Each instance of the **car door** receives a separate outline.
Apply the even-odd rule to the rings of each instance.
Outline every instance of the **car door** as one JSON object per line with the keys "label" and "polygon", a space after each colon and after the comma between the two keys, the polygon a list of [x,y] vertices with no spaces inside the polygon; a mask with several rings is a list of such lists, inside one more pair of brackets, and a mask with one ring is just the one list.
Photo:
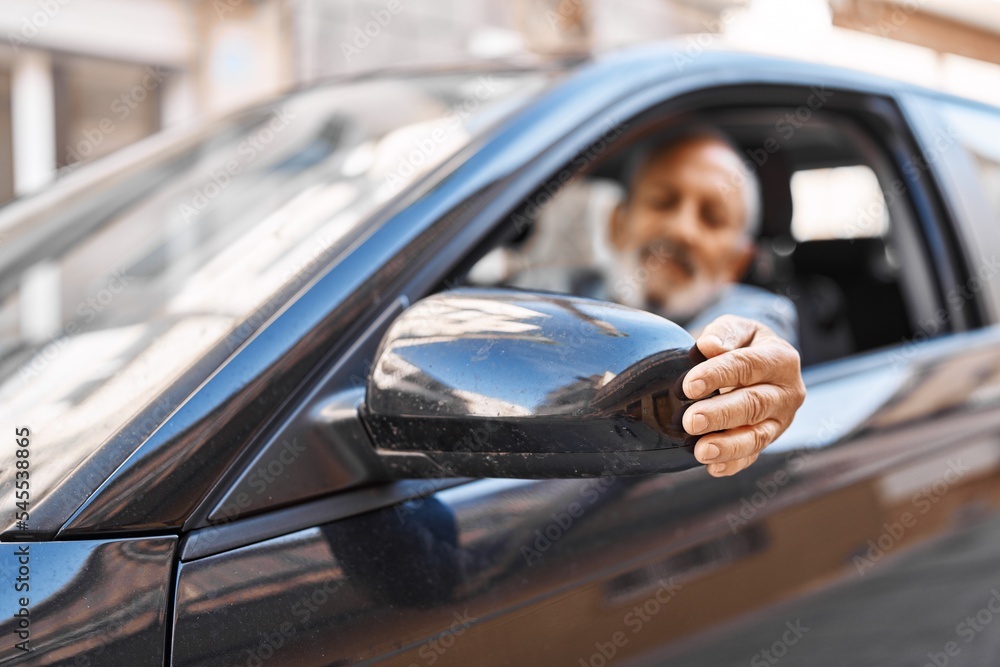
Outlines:
{"label": "car door", "polygon": [[[398,253],[410,264],[406,278],[368,295],[380,305],[351,350],[334,360],[267,435],[254,456],[211,497],[184,539],[177,574],[171,649],[172,664],[348,664],[378,661],[398,665],[467,664],[737,664],[841,664],[846,654],[865,664],[913,664],[935,654],[991,655],[987,625],[958,626],[993,603],[982,583],[997,578],[995,476],[998,462],[1000,331],[989,328],[952,333],[818,366],[805,372],[809,395],[794,424],[748,471],[732,478],[712,479],[702,469],[638,478],[606,476],[583,480],[485,480],[413,481],[361,486],[350,424],[374,345],[387,323],[409,302],[444,286],[467,260],[481,255],[511,211],[577,155],[605,151],[616,129],[647,108],[696,91],[774,95],[774,86],[804,101],[820,81],[857,96],[883,117],[899,151],[891,154],[939,269],[933,279],[943,295],[980,274],[962,253],[963,231],[944,213],[935,180],[924,169],[908,174],[902,166],[919,151],[890,93],[819,71],[705,58],[701,69],[664,68],[660,88],[594,101],[593,92],[615,75],[615,65],[600,65],[526,111],[453,172],[480,195],[457,208],[435,209],[433,195],[415,204],[445,232],[417,237]],[[566,110],[588,97],[592,113],[575,125],[566,122]],[[260,499],[251,494],[253,470],[275,471]],[[362,257],[391,258],[376,235],[357,251]],[[960,304],[964,312],[979,315],[979,296]]]}

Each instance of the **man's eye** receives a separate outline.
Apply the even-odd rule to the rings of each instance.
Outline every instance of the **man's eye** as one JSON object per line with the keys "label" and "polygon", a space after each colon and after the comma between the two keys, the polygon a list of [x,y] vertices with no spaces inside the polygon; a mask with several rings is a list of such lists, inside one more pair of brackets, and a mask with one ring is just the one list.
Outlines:
{"label": "man's eye", "polygon": [[708,226],[714,229],[724,227],[726,222],[724,214],[720,211],[713,207],[703,207],[701,213],[701,217]]}

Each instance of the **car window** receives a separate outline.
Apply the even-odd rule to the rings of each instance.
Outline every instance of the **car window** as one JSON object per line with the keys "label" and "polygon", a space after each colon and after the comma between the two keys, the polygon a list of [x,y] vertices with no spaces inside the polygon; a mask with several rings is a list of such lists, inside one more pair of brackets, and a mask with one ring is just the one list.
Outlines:
{"label": "car window", "polygon": [[31,424],[40,445],[57,450],[67,442],[91,442],[95,448],[205,353],[220,344],[231,353],[335,256],[338,248],[383,203],[545,85],[548,74],[514,73],[389,76],[315,87],[180,137],[158,152],[114,171],[106,161],[79,168],[51,191],[0,209],[0,416]]}
{"label": "car window", "polygon": [[474,265],[467,278],[470,282],[479,286],[498,285],[584,295],[588,286],[577,284],[589,277],[596,296],[605,296],[604,281],[615,268],[615,257],[607,236],[607,221],[613,208],[622,198],[623,190],[617,181],[595,177],[579,179],[568,184],[539,208],[537,222],[522,231],[523,236],[512,243],[499,245]]}
{"label": "car window", "polygon": [[[790,181],[792,204],[791,234],[796,242],[803,242],[836,239],[854,239],[886,236],[889,230],[889,216],[884,197],[875,173],[867,165],[852,165],[829,168],[806,169],[793,172]],[[872,211],[871,215],[859,216],[858,211]]]}
{"label": "car window", "polygon": [[[858,126],[835,114],[819,114],[786,137],[774,122],[783,117],[787,110],[712,113],[686,122],[711,124],[732,139],[760,181],[763,216],[757,240],[756,258],[743,281],[788,298],[798,315],[799,344],[805,366],[900,343],[913,337],[919,322],[935,310],[933,278],[908,201],[893,190],[899,179],[892,162]],[[609,299],[637,307],[647,307],[642,295],[648,271],[636,261],[625,258],[611,245],[608,232],[611,212],[624,198],[628,158],[657,138],[625,139],[615,156],[581,171],[555,194],[548,183],[512,217],[513,238],[490,251],[469,271],[469,283],[544,290]],[[931,335],[945,329],[941,324]]]}

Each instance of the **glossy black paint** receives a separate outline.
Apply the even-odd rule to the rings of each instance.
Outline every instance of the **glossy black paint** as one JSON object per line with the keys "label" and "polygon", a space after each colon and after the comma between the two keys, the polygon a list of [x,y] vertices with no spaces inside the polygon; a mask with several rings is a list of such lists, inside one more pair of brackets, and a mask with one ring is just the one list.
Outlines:
{"label": "glossy black paint", "polygon": [[14,665],[162,665],[166,657],[168,612],[177,553],[177,537],[135,539],[10,543],[0,544],[0,574],[6,589],[0,597],[0,663]]}
{"label": "glossy black paint", "polygon": [[[177,665],[220,665],[268,654],[285,664],[500,665],[602,664],[593,658],[620,631],[626,641],[613,647],[620,664],[745,665],[799,619],[807,629],[800,645],[788,646],[789,664],[840,665],[848,654],[862,664],[911,664],[955,638],[955,625],[990,599],[988,583],[1000,581],[993,540],[1000,529],[1000,439],[1000,330],[994,329],[926,345],[898,365],[878,354],[805,374],[811,390],[804,411],[809,420],[770,447],[746,475],[712,479],[701,469],[635,478],[610,476],[586,480],[480,480],[378,510],[181,565],[174,658]],[[842,409],[846,396],[866,403],[853,412]],[[246,573],[250,581],[232,581],[229,572]],[[916,518],[900,529],[906,510]],[[972,647],[981,658],[990,651]]]}
{"label": "glossy black paint", "polygon": [[608,302],[543,293],[466,289],[440,293],[417,302],[393,323],[382,342],[371,373],[363,415],[386,467],[392,476],[561,477],[597,476],[610,470],[622,475],[679,470],[698,464],[693,455],[694,438],[685,433],[680,421],[689,401],[680,387],[685,373],[703,359],[687,331],[657,315]]}
{"label": "glossy black paint", "polygon": [[377,342],[382,332],[404,309],[407,302],[402,298],[385,310],[329,370],[310,392],[297,403],[286,420],[286,427],[270,435],[253,459],[234,478],[224,477],[216,486],[218,491],[209,495],[202,504],[203,509],[188,517],[186,527],[202,525],[205,520],[212,522],[230,521],[240,516],[388,478],[359,417],[359,409],[364,399],[366,378],[356,375],[350,378],[352,388],[330,392],[329,387],[343,378],[345,366],[350,368],[352,359],[374,355]]}
{"label": "glossy black paint", "polygon": [[179,559],[185,561],[195,560],[260,542],[279,535],[369,512],[412,499],[418,499],[439,490],[472,481],[466,478],[405,480],[372,485],[347,493],[336,494],[238,521],[222,521],[214,525],[192,531],[184,536]]}

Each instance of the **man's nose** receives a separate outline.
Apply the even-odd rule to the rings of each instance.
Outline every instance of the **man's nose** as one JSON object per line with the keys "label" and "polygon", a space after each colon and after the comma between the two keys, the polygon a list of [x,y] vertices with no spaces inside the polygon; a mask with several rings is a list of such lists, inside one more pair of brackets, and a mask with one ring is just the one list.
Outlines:
{"label": "man's nose", "polygon": [[675,242],[689,247],[696,242],[699,232],[697,210],[693,204],[686,204],[675,211],[663,225],[666,236]]}

